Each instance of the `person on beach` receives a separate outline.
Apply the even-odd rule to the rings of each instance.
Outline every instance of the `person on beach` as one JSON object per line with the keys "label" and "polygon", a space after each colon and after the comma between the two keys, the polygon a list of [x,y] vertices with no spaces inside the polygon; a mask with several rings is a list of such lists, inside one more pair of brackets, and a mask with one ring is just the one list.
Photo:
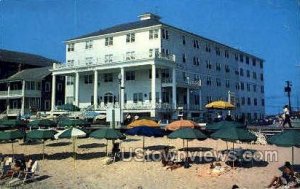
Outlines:
{"label": "person on beach", "polygon": [[283,167],[282,175],[280,176],[276,176],[272,179],[271,183],[266,187],[269,188],[273,187],[278,188],[283,185],[286,185],[291,182],[294,181],[294,172],[291,164],[289,163],[291,162],[285,162],[284,169]]}
{"label": "person on beach", "polygon": [[163,167],[168,166],[170,166],[174,164],[173,160],[172,162],[171,159],[171,155],[169,151],[169,148],[168,147],[164,147],[163,152],[161,154],[161,160]]}
{"label": "person on beach", "polygon": [[284,128],[287,123],[291,129],[292,127],[290,117],[290,113],[289,106],[287,105],[285,105],[283,110],[284,120],[282,125]]}

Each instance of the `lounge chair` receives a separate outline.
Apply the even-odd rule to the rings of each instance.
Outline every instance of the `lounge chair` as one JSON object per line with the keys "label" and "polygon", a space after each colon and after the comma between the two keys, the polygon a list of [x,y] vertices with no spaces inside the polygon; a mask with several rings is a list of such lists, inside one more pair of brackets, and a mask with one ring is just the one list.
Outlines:
{"label": "lounge chair", "polygon": [[113,162],[115,162],[118,157],[118,160],[122,159],[121,158],[121,156],[120,143],[114,143],[113,145],[112,152],[110,157],[112,158]]}
{"label": "lounge chair", "polygon": [[29,171],[24,171],[25,176],[24,174],[23,185],[26,182],[34,180],[36,180],[37,177],[36,177],[38,174],[40,169],[39,162],[37,161],[35,161],[32,166],[31,170]]}

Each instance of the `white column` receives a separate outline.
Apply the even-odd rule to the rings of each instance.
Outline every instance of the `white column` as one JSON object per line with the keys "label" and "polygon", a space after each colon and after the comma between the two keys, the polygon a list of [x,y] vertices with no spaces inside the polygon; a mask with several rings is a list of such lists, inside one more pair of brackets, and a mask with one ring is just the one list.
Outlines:
{"label": "white column", "polygon": [[94,72],[94,92],[93,96],[94,94],[93,98],[94,104],[94,109],[96,110],[98,106],[98,72],[96,69]]}
{"label": "white column", "polygon": [[52,89],[51,98],[51,111],[53,112],[55,109],[56,93],[56,75],[52,74],[52,86],[51,91]]}
{"label": "white column", "polygon": [[[7,109],[6,110],[7,115],[8,115],[10,107],[9,100],[9,99],[8,97],[6,100]],[[10,95],[10,83],[8,83],[8,91],[7,96],[9,97]]]}
{"label": "white column", "polygon": [[177,105],[176,98],[177,98],[176,93],[177,93],[176,88],[176,68],[172,68],[172,104],[174,109],[178,108],[177,107]]}
{"label": "white column", "polygon": [[125,104],[124,100],[125,90],[124,92],[125,87],[124,84],[125,86],[125,74],[123,66],[121,69],[121,87],[120,85],[121,89],[121,93],[120,96],[121,94],[120,98],[121,102],[121,108],[120,106],[121,110],[124,108],[124,102]]}
{"label": "white column", "polygon": [[22,83],[22,93],[21,108],[21,115],[24,115],[25,111],[24,113],[25,105],[25,80],[23,80]]}
{"label": "white column", "polygon": [[187,95],[186,93],[187,97],[187,109],[189,112],[190,108],[190,90],[191,89],[187,88]]}
{"label": "white column", "polygon": [[202,92],[200,87],[199,92],[199,105],[201,111],[202,109]]}
{"label": "white column", "polygon": [[156,67],[154,63],[152,66],[152,72],[151,87],[151,104],[153,109],[155,109],[156,103]]}
{"label": "white column", "polygon": [[75,105],[79,107],[79,74],[77,71],[75,74]]}

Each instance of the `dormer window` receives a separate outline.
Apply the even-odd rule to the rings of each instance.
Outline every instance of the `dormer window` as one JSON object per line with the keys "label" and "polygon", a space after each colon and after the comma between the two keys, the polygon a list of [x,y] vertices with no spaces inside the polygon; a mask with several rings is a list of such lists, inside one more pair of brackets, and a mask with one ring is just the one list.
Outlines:
{"label": "dormer window", "polygon": [[126,42],[129,43],[135,42],[135,33],[130,33],[126,35]]}
{"label": "dormer window", "polygon": [[91,40],[87,40],[89,41],[86,41],[85,49],[91,49],[93,46],[93,41]]}
{"label": "dormer window", "polygon": [[113,44],[113,37],[106,37],[105,40],[105,46],[112,46]]}

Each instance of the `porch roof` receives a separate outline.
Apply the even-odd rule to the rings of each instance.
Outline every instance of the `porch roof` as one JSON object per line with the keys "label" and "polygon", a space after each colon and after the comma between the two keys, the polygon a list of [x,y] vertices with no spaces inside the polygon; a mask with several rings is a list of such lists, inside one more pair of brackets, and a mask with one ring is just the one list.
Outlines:
{"label": "porch roof", "polygon": [[30,81],[36,81],[41,80],[50,74],[51,74],[50,69],[52,67],[44,67],[40,68],[36,68],[23,70],[9,77],[10,78],[0,80],[0,83],[6,83],[16,81],[23,81],[21,80]]}

